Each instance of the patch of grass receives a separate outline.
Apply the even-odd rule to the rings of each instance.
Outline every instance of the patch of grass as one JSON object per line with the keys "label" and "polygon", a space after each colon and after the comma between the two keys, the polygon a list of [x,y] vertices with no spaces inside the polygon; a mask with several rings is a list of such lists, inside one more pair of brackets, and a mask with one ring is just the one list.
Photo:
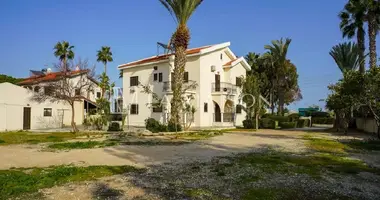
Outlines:
{"label": "patch of grass", "polygon": [[0,133],[0,141],[4,141],[0,143],[0,145],[18,144],[22,144],[26,143],[33,144],[43,143],[54,142],[61,142],[65,141],[79,137],[89,135],[99,135],[99,133],[78,133],[76,134],[68,132],[64,133],[50,133],[42,134],[30,132],[4,132]]}
{"label": "patch of grass", "polygon": [[315,138],[309,135],[305,135],[303,139],[307,140],[306,146],[311,149],[315,151],[325,153],[329,153],[344,154],[347,152],[345,151],[351,149],[346,145],[337,141],[329,139],[319,138]]}
{"label": "patch of grass", "polygon": [[52,187],[56,185],[59,185],[70,182],[79,181],[93,180],[100,177],[108,176],[142,170],[131,166],[95,166],[85,167],[63,166],[55,166],[57,167],[43,168],[25,168],[6,170],[0,170],[0,199],[6,199],[23,195],[29,193],[36,193],[39,189]]}
{"label": "patch of grass", "polygon": [[193,132],[181,133],[173,135],[174,136],[178,139],[182,139],[194,141],[198,140],[202,140],[217,136],[222,135],[226,131],[220,130],[203,130],[205,131]]}
{"label": "patch of grass", "polygon": [[360,150],[376,151],[380,151],[380,140],[369,140],[365,141],[357,140],[353,140],[347,143],[346,144],[346,145],[353,149]]}
{"label": "patch of grass", "polygon": [[76,149],[83,149],[100,148],[118,145],[120,143],[113,141],[89,141],[85,142],[72,142],[60,143],[56,143],[48,145],[48,148],[53,149],[63,150]]}

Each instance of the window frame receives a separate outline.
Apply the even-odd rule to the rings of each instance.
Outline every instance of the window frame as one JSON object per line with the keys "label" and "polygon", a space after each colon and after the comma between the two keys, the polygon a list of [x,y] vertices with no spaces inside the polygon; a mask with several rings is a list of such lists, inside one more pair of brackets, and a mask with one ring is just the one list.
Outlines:
{"label": "window frame", "polygon": [[154,106],[153,108],[152,106],[152,112],[155,113],[162,113],[163,111],[163,107],[162,106],[156,107],[158,106]]}
{"label": "window frame", "polygon": [[206,101],[204,104],[204,113],[208,113],[208,103]]}
{"label": "window frame", "polygon": [[157,82],[158,80],[158,73],[154,73],[153,76],[153,82]]}
{"label": "window frame", "polygon": [[243,86],[242,85],[242,77],[236,77],[235,81],[235,85],[239,87]]}
{"label": "window frame", "polygon": [[[46,117],[52,117],[52,108],[43,108],[43,116]],[[46,111],[47,112],[50,111],[50,115],[47,115]]]}
{"label": "window frame", "polygon": [[[131,104],[130,111],[130,115],[138,115],[139,113],[139,105],[137,104]],[[133,109],[133,106],[135,106],[135,109]],[[131,112],[134,111],[136,112]]]}
{"label": "window frame", "polygon": [[138,76],[131,76],[130,79],[130,87],[137,86],[139,85],[139,80]]}
{"label": "window frame", "polygon": [[158,82],[163,82],[163,73],[158,73]]}
{"label": "window frame", "polygon": [[238,104],[237,103],[235,110],[236,108],[235,113],[238,114],[242,114],[242,105]]}

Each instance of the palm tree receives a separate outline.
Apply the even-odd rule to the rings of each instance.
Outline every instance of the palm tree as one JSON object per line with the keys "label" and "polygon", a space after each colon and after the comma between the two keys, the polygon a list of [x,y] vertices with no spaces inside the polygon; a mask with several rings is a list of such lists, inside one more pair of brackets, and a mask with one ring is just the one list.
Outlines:
{"label": "palm tree", "polygon": [[363,58],[360,57],[361,51],[356,43],[346,42],[345,43],[339,44],[334,46],[329,53],[332,57],[343,74],[344,73],[353,70],[357,70],[360,65],[365,62],[365,57]]}
{"label": "palm tree", "polygon": [[57,42],[57,43],[54,48],[54,55],[59,58],[59,60],[63,63],[64,67],[64,71],[67,71],[67,61],[70,60],[74,59],[74,54],[73,50],[74,46],[71,46],[68,41],[63,41],[61,42]]}
{"label": "palm tree", "polygon": [[246,72],[248,73],[246,74],[251,74],[258,70],[260,58],[260,54],[258,54],[253,52],[249,52],[245,57],[245,59],[250,66],[251,66],[251,70]]}
{"label": "palm tree", "polygon": [[265,45],[264,49],[267,49],[270,53],[272,57],[273,66],[275,66],[277,79],[276,78],[277,83],[278,93],[279,106],[279,110],[278,111],[279,115],[283,115],[283,111],[285,100],[285,90],[284,92],[285,76],[286,68],[288,60],[287,57],[288,48],[291,42],[291,39],[287,38],[286,37],[285,42],[282,38],[279,40],[272,41],[272,45]]}
{"label": "palm tree", "polygon": [[175,50],[174,71],[174,78],[173,96],[171,110],[171,122],[177,124],[180,120],[180,110],[182,110],[182,86],[185,67],[187,61],[186,52],[190,39],[190,32],[187,26],[187,23],[190,18],[199,5],[201,4],[203,0],[159,0],[162,4],[169,12],[173,17],[177,23],[177,27],[176,30],[173,34],[171,40]]}
{"label": "palm tree", "polygon": [[[341,18],[340,28],[343,34],[343,37],[352,38],[356,35],[358,45],[360,52],[359,56],[360,60],[364,60],[365,48],[365,35],[364,24],[366,20],[366,7],[362,0],[350,0],[345,6],[343,11],[339,14],[340,20]],[[363,61],[360,65],[359,71],[363,74],[365,73],[365,64]]]}
{"label": "palm tree", "polygon": [[102,62],[104,65],[104,73],[107,74],[107,64],[108,62],[112,62],[113,60],[112,55],[111,48],[107,46],[102,46],[100,51],[99,49],[97,52],[97,60],[98,62]]}
{"label": "palm tree", "polygon": [[375,68],[377,65],[376,41],[376,37],[380,27],[380,1],[378,0],[363,0],[368,10],[367,12],[368,28],[369,43],[370,65],[371,68]]}

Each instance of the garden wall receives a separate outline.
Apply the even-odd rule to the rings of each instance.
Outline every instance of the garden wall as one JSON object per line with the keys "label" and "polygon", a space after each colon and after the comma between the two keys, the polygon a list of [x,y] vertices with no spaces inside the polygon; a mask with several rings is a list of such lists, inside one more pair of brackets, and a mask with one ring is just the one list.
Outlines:
{"label": "garden wall", "polygon": [[375,120],[370,118],[356,118],[356,123],[357,129],[370,133],[377,133],[377,126]]}

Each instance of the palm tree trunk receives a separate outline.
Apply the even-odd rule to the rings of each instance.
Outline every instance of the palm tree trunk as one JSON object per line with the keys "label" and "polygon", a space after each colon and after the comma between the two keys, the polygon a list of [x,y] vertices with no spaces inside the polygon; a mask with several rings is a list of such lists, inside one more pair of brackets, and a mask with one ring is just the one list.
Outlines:
{"label": "palm tree trunk", "polygon": [[174,38],[175,53],[174,68],[174,76],[173,95],[171,111],[171,122],[176,124],[180,124],[181,120],[182,100],[182,88],[185,66],[187,61],[186,52],[188,46],[189,38],[190,40],[189,32],[188,28],[184,25],[179,25],[175,33]]}
{"label": "palm tree trunk", "polygon": [[107,73],[107,65],[108,64],[104,63],[104,71],[106,75]]}
{"label": "palm tree trunk", "polygon": [[376,39],[377,27],[376,14],[374,13],[369,13],[368,18],[368,25],[369,43],[370,62],[370,68],[375,68],[377,64],[377,60],[376,45]]}
{"label": "palm tree trunk", "polygon": [[359,58],[362,62],[360,64],[359,70],[363,75],[365,72],[365,64],[364,60],[365,48],[365,33],[363,29],[358,29],[357,32],[357,40],[360,51]]}

